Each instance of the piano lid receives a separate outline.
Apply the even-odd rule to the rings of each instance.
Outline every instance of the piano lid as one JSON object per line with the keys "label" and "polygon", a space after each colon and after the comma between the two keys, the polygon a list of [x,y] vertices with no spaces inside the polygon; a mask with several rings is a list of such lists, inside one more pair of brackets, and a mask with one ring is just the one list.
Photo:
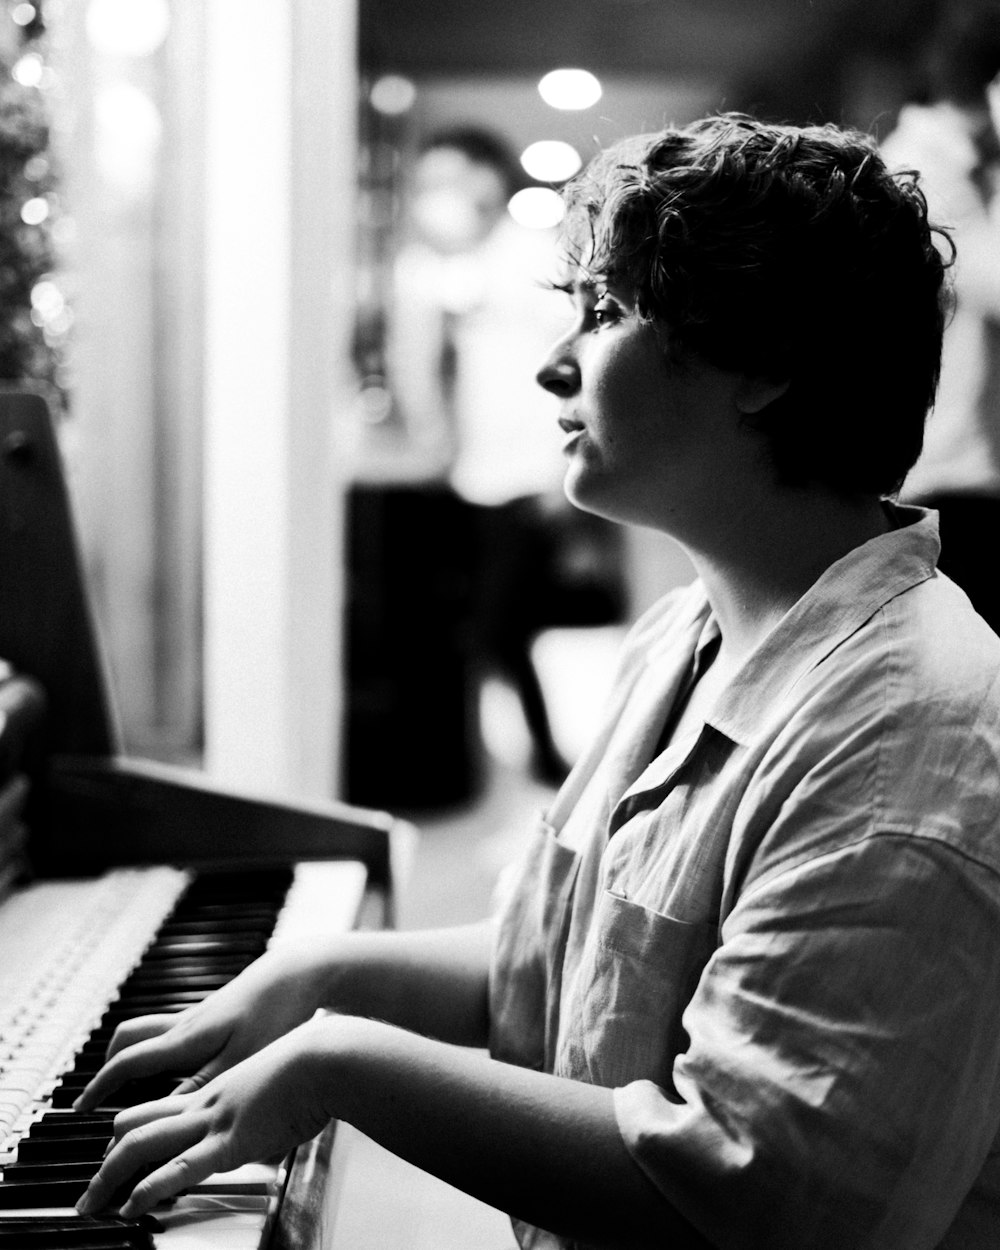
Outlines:
{"label": "piano lid", "polygon": [[0,657],[41,682],[50,703],[44,742],[48,752],[113,755],[118,741],[96,629],[90,605],[60,455],[47,402],[42,395],[28,390],[0,388]]}

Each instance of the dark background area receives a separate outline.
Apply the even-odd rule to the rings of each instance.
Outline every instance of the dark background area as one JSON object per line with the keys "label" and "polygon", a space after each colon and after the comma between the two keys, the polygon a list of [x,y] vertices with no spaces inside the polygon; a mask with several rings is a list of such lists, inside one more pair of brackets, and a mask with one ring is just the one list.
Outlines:
{"label": "dark background area", "polygon": [[396,71],[418,78],[463,74],[517,74],[544,71],[556,64],[589,68],[593,73],[700,77],[724,84],[723,106],[749,109],[777,120],[857,120],[843,116],[860,65],[881,64],[900,86],[910,78],[938,6],[933,0],[563,0],[551,5],[532,0],[362,0],[360,10],[361,63],[370,72]]}

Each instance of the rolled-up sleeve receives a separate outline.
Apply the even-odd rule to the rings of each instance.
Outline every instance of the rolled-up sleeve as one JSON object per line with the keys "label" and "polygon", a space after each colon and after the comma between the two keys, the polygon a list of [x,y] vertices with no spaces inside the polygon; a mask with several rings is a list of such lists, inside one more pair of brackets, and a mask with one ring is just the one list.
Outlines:
{"label": "rolled-up sleeve", "polygon": [[881,1250],[919,1250],[938,1246],[984,1165],[1000,1121],[1000,889],[996,871],[933,836],[877,830],[852,843],[757,880],[726,918],[720,946],[708,963],[683,1019],[691,1044],[674,1064],[674,1093],[642,1079],[615,1090],[618,1123],[628,1150],[649,1178],[684,1215],[722,1250],[877,1247]]}

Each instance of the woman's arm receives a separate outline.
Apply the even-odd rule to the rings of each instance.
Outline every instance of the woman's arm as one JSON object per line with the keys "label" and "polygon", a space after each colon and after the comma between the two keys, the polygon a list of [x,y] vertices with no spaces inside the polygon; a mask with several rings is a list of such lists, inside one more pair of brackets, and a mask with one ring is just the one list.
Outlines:
{"label": "woman's arm", "polygon": [[181,1093],[196,1089],[306,1021],[322,1006],[347,1014],[377,1018],[451,1043],[485,1046],[487,1031],[487,980],[492,934],[490,921],[474,925],[432,931],[353,933],[302,946],[277,948],[265,954],[224,988],[183,1013],[142,1017],[121,1025],[109,1046],[109,1060],[76,1102],[81,1112],[103,1104],[125,1082],[158,1073],[173,1072],[184,1078],[178,1088]]}
{"label": "woman's arm", "polygon": [[145,1174],[122,1209],[129,1218],[212,1173],[284,1150],[316,1133],[331,1118],[345,1119],[398,1155],[484,1201],[529,1222],[596,1246],[629,1248],[704,1245],[633,1163],[620,1138],[610,1090],[500,1063],[474,1051],[417,1035],[377,1021],[334,1015],[309,1022],[196,1093],[142,1106],[120,1116],[116,1130],[123,1135],[92,1183],[82,1210],[99,1210],[139,1175]]}

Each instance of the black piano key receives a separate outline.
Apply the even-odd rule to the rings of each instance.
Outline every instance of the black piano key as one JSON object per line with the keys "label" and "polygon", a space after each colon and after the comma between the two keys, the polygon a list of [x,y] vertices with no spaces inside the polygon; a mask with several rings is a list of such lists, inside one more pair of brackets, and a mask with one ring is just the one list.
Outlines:
{"label": "black piano key", "polygon": [[[98,1030],[107,1030],[108,1037],[112,1036],[118,1024],[125,1020],[131,1019],[150,1014],[148,1008],[119,1005],[105,1012],[98,1026]],[[158,1012],[155,1014],[167,1014],[184,1009],[180,1006]]]}
{"label": "black piano key", "polygon": [[[124,1109],[145,1102],[163,1098],[172,1093],[182,1078],[176,1074],[161,1075],[157,1075],[128,1082],[109,1096],[107,1102],[101,1105],[106,1108]],[[68,1108],[72,1105],[89,1082],[89,1078],[68,1078],[53,1091],[51,1101],[54,1108]]]}
{"label": "black piano key", "polygon": [[221,983],[227,983],[247,967],[253,960],[239,956],[232,959],[178,960],[161,961],[151,966],[142,965],[121,987],[121,995],[127,995],[134,989],[165,984],[189,984],[192,980],[197,984],[203,979],[217,980]]}
{"label": "black piano key", "polygon": [[124,1230],[104,1229],[98,1230],[67,1228],[52,1229],[46,1222],[28,1226],[23,1231],[9,1227],[15,1222],[9,1220],[0,1222],[0,1248],[12,1250],[153,1250],[154,1244],[149,1234],[144,1231],[130,1233]]}
{"label": "black piano key", "polygon": [[101,1035],[99,1030],[95,1030],[89,1036],[87,1040],[77,1053],[81,1055],[100,1054],[105,1054],[107,1047],[107,1043]]}
{"label": "black piano key", "polygon": [[32,1163],[85,1161],[99,1163],[104,1156],[114,1133],[103,1134],[92,1134],[73,1137],[35,1138],[31,1136],[22,1139],[17,1146],[17,1158],[19,1162]]}
{"label": "black piano key", "polygon": [[[175,1085],[183,1078],[183,1074],[175,1073],[157,1073],[148,1077],[136,1078],[120,1088],[129,1090],[130,1096],[134,1095],[136,1101],[148,1101],[150,1097],[161,1096],[156,1094],[140,1099],[139,1095],[163,1085],[171,1087]],[[89,1084],[91,1077],[85,1074],[78,1074],[71,1071],[63,1076],[57,1089],[65,1091],[75,1091],[74,1098]]]}
{"label": "black piano key", "polygon": [[127,1250],[136,1245],[146,1245],[151,1243],[135,1241],[126,1235],[110,1231],[82,1236],[71,1230],[50,1231],[44,1224],[39,1224],[28,1236],[0,1234],[0,1247],[10,1246],[15,1250]]}
{"label": "black piano key", "polygon": [[180,921],[189,919],[224,920],[234,917],[244,919],[251,923],[272,921],[280,908],[278,905],[272,906],[263,906],[258,904],[230,901],[215,903],[205,902],[196,906],[181,906],[174,913],[172,919]]}
{"label": "black piano key", "polygon": [[199,991],[205,993],[211,993],[229,983],[233,978],[234,973],[227,971],[222,972],[207,970],[203,970],[186,976],[173,972],[161,977],[143,977],[122,987],[121,1000],[131,1002],[146,994],[163,993],[169,989],[175,990],[181,986],[186,991]]}
{"label": "black piano key", "polygon": [[110,1112],[90,1112],[83,1114],[70,1113],[62,1114],[50,1113],[31,1125],[28,1135],[32,1140],[38,1140],[86,1135],[90,1132],[94,1136],[106,1129],[109,1136],[113,1133],[114,1114]]}
{"label": "black piano key", "polygon": [[182,936],[203,936],[222,937],[226,935],[243,936],[268,935],[274,927],[274,913],[261,914],[255,916],[221,915],[210,917],[179,919],[165,922],[161,927],[156,940],[162,940]]}
{"label": "black piano key", "polygon": [[233,938],[232,940],[206,938],[193,935],[189,937],[180,937],[152,945],[143,956],[145,960],[154,961],[181,956],[187,957],[212,955],[217,953],[231,955],[235,953],[262,954],[266,948],[266,941],[262,936],[256,935]]}
{"label": "black piano key", "polygon": [[87,1188],[88,1181],[66,1180],[7,1182],[0,1183],[0,1210],[22,1209],[46,1207],[70,1207],[75,1205]]}
{"label": "black piano key", "polygon": [[68,1230],[56,1232],[48,1230],[44,1225],[40,1225],[25,1239],[19,1235],[11,1238],[0,1235],[0,1247],[10,1246],[17,1250],[127,1250],[136,1245],[146,1246],[153,1243],[144,1241],[138,1242],[124,1234],[107,1231],[98,1235],[90,1234],[83,1236],[73,1231]]}
{"label": "black piano key", "polygon": [[159,1227],[149,1216],[137,1221],[124,1220],[117,1217],[47,1217],[25,1219],[16,1217],[0,1219],[0,1247],[4,1250],[155,1250],[152,1235]]}
{"label": "black piano key", "polygon": [[79,1054],[70,1072],[76,1075],[85,1075],[91,1077],[104,1066],[106,1061],[103,1053]]}
{"label": "black piano key", "polygon": [[2,1185],[13,1181],[58,1180],[80,1180],[85,1187],[96,1173],[92,1161],[60,1161],[43,1163],[35,1162],[6,1164],[2,1166]]}
{"label": "black piano key", "polygon": [[150,992],[136,993],[117,1000],[125,1007],[144,1007],[147,1013],[155,1013],[167,1008],[185,1007],[204,1000],[211,991],[173,988]]}

